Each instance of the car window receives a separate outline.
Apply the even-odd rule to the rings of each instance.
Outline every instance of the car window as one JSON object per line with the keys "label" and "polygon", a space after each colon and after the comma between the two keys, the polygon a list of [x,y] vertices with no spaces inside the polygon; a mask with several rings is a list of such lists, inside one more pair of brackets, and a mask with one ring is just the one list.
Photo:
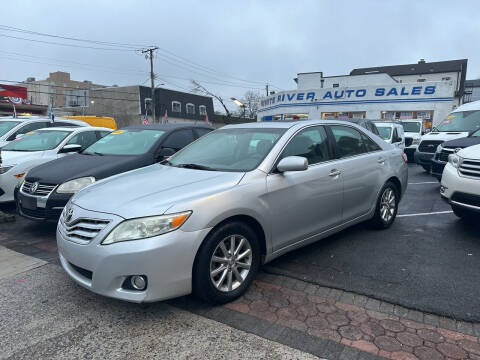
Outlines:
{"label": "car window", "polygon": [[283,158],[289,156],[299,156],[307,158],[309,164],[315,164],[324,161],[330,160],[329,148],[328,143],[328,138],[324,126],[316,126],[304,129],[294,136],[285,148],[280,158]]}
{"label": "car window", "polygon": [[106,155],[138,155],[143,154],[149,151],[165,132],[161,130],[145,129],[121,129],[112,132],[88,147],[83,153],[94,153]]}
{"label": "car window", "polygon": [[53,123],[51,123],[52,126],[61,127],[81,127],[77,124],[72,123],[68,122],[56,121]]}
{"label": "car window", "polygon": [[383,126],[377,126],[378,132],[379,132],[379,136],[386,141],[390,140],[392,132],[392,128],[391,127]]}
{"label": "car window", "polygon": [[375,124],[374,123],[370,123],[371,128],[371,132],[378,136],[380,135],[378,130]]}
{"label": "car window", "polygon": [[110,134],[111,131],[97,131],[97,135],[98,139],[100,139],[109,134]]}
{"label": "car window", "polygon": [[339,125],[331,126],[330,127],[335,138],[337,150],[337,155],[339,158],[358,155],[366,152],[367,150],[365,146],[363,138],[361,133],[357,130],[353,128]]}
{"label": "car window", "polygon": [[72,137],[67,143],[67,145],[72,144],[82,145],[82,150],[86,148],[98,140],[97,136],[96,131],[92,130],[93,131],[87,131],[79,133]]}
{"label": "car window", "polygon": [[398,133],[396,128],[394,128],[392,138],[392,142],[398,142]]}
{"label": "car window", "polygon": [[0,136],[1,136],[5,134],[16,126],[21,122],[18,121],[0,121]]}
{"label": "car window", "polygon": [[194,141],[194,138],[193,133],[191,129],[185,129],[183,130],[178,130],[169,135],[167,139],[163,142],[162,147],[171,148],[176,150],[180,150],[181,149],[190,143]]}
{"label": "car window", "polygon": [[25,125],[21,127],[10,136],[8,140],[10,141],[15,139],[17,135],[24,134],[29,133],[27,132],[33,131],[39,129],[48,127],[49,123],[50,122],[33,122],[31,123],[25,124]]}
{"label": "car window", "polygon": [[195,129],[196,132],[198,137],[199,137],[203,136],[212,131],[211,129],[203,128],[199,128]]}
{"label": "car window", "polygon": [[2,150],[17,151],[39,151],[50,150],[56,148],[67,136],[71,134],[71,131],[63,130],[42,130],[38,131],[32,131],[27,133],[22,137],[16,140],[12,141],[2,148]]}
{"label": "car window", "polygon": [[366,135],[362,134],[362,139],[364,143],[367,152],[369,152],[377,151],[381,150],[381,147]]}

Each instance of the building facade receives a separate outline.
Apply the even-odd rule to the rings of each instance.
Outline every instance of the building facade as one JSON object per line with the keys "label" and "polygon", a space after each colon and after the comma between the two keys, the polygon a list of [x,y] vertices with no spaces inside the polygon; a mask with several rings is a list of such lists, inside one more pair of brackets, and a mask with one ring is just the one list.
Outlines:
{"label": "building facade", "polygon": [[480,79],[475,79],[477,80],[466,80],[465,84],[464,97],[464,103],[466,103],[480,100]]}
{"label": "building facade", "polygon": [[429,125],[436,125],[455,108],[463,103],[467,61],[467,59],[429,63],[422,60],[415,64],[355,69],[347,75],[323,77],[323,72],[299,73],[295,80],[298,89],[274,94],[261,100],[257,121],[270,121],[286,119],[337,119],[348,118],[393,119],[422,118]]}

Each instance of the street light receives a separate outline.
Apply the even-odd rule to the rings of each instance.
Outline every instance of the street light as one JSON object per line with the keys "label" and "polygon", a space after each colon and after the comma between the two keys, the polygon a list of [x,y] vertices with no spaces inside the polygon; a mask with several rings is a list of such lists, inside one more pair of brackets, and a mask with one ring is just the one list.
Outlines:
{"label": "street light", "polygon": [[235,104],[236,105],[241,108],[243,108],[243,121],[246,121],[246,106],[241,102],[237,99],[233,97],[231,99]]}

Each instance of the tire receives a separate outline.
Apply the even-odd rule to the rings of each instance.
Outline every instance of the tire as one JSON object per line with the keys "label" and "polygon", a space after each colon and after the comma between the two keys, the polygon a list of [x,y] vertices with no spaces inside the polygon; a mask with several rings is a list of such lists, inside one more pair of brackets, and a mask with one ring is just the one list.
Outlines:
{"label": "tire", "polygon": [[432,168],[428,165],[421,165],[425,171],[425,172],[430,173],[431,169]]}
{"label": "tire", "polygon": [[[455,215],[460,218],[466,220],[473,220],[475,217],[475,213],[472,211],[468,211],[470,210],[454,205],[452,205],[452,209]],[[478,217],[480,220],[480,215]]]}
{"label": "tire", "polygon": [[373,217],[370,221],[371,227],[378,229],[386,229],[390,227],[393,223],[396,217],[398,211],[399,195],[399,191],[394,183],[389,181],[384,184],[381,190],[377,199],[375,212]]}
{"label": "tire", "polygon": [[[220,304],[232,301],[242,295],[248,288],[258,272],[261,260],[261,251],[258,236],[252,228],[243,222],[231,222],[222,225],[209,234],[200,248],[195,261],[193,269],[193,293],[198,297],[210,303]],[[235,248],[237,253],[237,259],[231,257],[231,249],[232,237],[234,237]],[[239,260],[238,255],[247,254],[249,249],[251,255],[246,255]],[[242,247],[238,249],[239,244],[242,243]],[[214,254],[216,259],[221,261],[214,261]],[[239,274],[243,281],[239,281]],[[216,274],[211,276],[212,272]],[[223,242],[224,248],[221,247]],[[248,263],[250,266],[247,270]]]}

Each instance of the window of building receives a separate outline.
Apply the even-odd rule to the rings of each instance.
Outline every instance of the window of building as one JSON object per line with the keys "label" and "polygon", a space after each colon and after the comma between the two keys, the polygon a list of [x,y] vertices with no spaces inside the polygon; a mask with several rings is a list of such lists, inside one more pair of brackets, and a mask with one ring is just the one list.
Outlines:
{"label": "window of building", "polygon": [[186,113],[192,115],[196,114],[195,113],[195,105],[190,103],[187,103],[186,106]]}
{"label": "window of building", "polygon": [[338,85],[340,84],[336,83],[331,86],[334,88],[336,88],[340,86]]}
{"label": "window of building", "polygon": [[366,117],[366,112],[322,112],[321,118],[324,119],[343,119],[350,118],[361,119]]}
{"label": "window of building", "polygon": [[177,112],[177,113],[181,112],[181,102],[176,101],[172,101],[172,112]]}
{"label": "window of building", "polygon": [[206,110],[206,106],[204,105],[200,105],[199,108],[199,114],[201,115],[205,115],[207,114]]}

